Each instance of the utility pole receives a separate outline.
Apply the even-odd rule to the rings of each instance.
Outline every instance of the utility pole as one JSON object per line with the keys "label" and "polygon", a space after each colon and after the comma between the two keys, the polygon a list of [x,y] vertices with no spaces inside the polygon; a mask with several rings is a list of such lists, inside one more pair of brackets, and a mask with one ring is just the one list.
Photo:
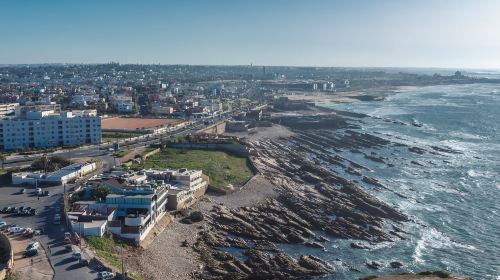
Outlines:
{"label": "utility pole", "polygon": [[120,246],[121,250],[120,249],[121,253],[121,267],[122,275],[122,279],[126,279],[125,270],[124,264],[123,253],[123,245],[121,242]]}
{"label": "utility pole", "polygon": [[67,213],[67,205],[68,201],[67,196],[67,190],[65,182],[63,185],[63,215],[66,222],[66,225],[68,229],[69,227],[69,221],[68,221],[66,213]]}

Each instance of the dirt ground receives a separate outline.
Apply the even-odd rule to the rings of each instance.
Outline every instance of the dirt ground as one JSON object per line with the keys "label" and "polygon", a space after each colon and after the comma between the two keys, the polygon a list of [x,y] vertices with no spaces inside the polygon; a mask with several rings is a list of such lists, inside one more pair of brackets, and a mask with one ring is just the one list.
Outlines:
{"label": "dirt ground", "polygon": [[17,276],[21,279],[44,280],[49,280],[53,279],[54,272],[49,262],[44,248],[41,245],[38,250],[38,255],[33,257],[27,258],[23,258],[23,254],[27,245],[32,241],[29,239],[10,235],[9,238],[13,247],[14,255],[14,271]]}
{"label": "dirt ground", "polygon": [[183,247],[182,243],[185,239],[192,245],[198,236],[191,234],[197,231],[196,227],[200,226],[200,224],[182,224],[177,220],[173,220],[164,231],[157,236],[152,244],[145,249],[140,249],[136,252],[126,257],[126,264],[132,271],[136,271],[146,279],[172,279],[185,280],[192,279],[191,275],[194,271],[202,269],[202,264],[197,255],[190,247]]}
{"label": "dirt ground", "polygon": [[112,118],[107,118],[102,120],[102,129],[122,129],[126,130],[145,129],[164,126],[169,125],[175,125],[184,121],[176,119],[162,119],[160,118],[156,119],[150,118],[152,119],[142,118],[126,118],[114,117]]}
{"label": "dirt ground", "polygon": [[[138,250],[127,257],[126,261],[129,268],[139,273],[147,279],[159,280],[162,279],[172,279],[187,280],[192,279],[192,273],[203,270],[203,264],[196,253],[189,247],[183,247],[182,243],[186,240],[189,244],[193,244],[197,238],[196,232],[201,228],[207,226],[206,221],[190,224],[184,224],[180,222],[180,217],[172,221],[154,240],[147,248]],[[275,197],[274,186],[260,175],[256,175],[245,184],[240,191],[225,195],[221,195],[207,194],[191,207],[189,211],[196,211],[207,212],[211,210],[213,206],[222,204],[231,207],[245,206],[254,205],[270,197]]]}
{"label": "dirt ground", "polygon": [[280,125],[273,124],[273,127],[258,127],[250,129],[248,132],[227,132],[223,135],[234,136],[240,138],[244,138],[252,141],[264,139],[274,139],[280,137],[288,137],[294,134],[294,133],[285,127]]}

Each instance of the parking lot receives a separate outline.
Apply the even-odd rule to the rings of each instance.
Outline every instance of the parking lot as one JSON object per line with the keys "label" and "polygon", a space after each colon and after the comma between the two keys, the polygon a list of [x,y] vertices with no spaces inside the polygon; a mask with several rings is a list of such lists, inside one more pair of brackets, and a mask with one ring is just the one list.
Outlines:
{"label": "parking lot", "polygon": [[[36,215],[19,215],[15,213],[0,213],[0,220],[5,222],[9,225],[17,225],[18,227],[36,229],[41,230],[41,235],[32,237],[23,237],[22,234],[15,234],[11,233],[7,234],[13,243],[15,259],[14,266],[14,271],[19,270],[26,274],[26,270],[32,269],[30,265],[26,266],[26,258],[21,258],[26,246],[33,238],[39,241],[43,247],[39,254],[32,259],[41,265],[46,260],[50,262],[55,274],[53,279],[97,279],[97,273],[89,268],[81,265],[71,257],[71,252],[65,250],[63,241],[65,229],[65,224],[55,225],[53,222],[56,209],[60,209],[59,213],[62,217],[63,199],[63,193],[64,191],[62,186],[54,186],[44,187],[43,191],[49,191],[49,195],[37,197],[34,186],[0,186],[0,211],[6,207],[30,207],[37,210]],[[19,192],[22,188],[26,189],[24,193]],[[44,247],[48,254],[43,251]]]}

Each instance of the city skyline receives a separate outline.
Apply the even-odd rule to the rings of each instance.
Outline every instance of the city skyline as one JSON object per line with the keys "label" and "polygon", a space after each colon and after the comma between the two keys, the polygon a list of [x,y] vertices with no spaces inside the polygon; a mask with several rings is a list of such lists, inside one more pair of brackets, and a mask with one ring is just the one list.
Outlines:
{"label": "city skyline", "polygon": [[207,1],[150,1],[143,3],[128,1],[42,2],[29,1],[1,2],[0,23],[7,28],[0,32],[5,40],[0,46],[0,64],[77,63],[89,64],[116,61],[122,63],[145,64],[242,65],[318,66],[323,67],[395,67],[500,69],[500,39],[495,33],[495,27],[500,25],[495,13],[500,6],[496,1],[482,1],[480,5],[467,1],[420,1],[416,3],[400,3],[396,1],[315,1],[313,5],[305,1],[253,1],[249,3],[238,1]]}

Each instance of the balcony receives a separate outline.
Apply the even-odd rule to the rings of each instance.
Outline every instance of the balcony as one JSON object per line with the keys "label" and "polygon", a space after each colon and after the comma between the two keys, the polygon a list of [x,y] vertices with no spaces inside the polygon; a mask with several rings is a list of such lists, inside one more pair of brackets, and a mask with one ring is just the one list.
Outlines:
{"label": "balcony", "polygon": [[142,226],[149,220],[150,216],[148,215],[144,215],[138,214],[140,215],[134,214],[130,214],[125,217],[125,226]]}

